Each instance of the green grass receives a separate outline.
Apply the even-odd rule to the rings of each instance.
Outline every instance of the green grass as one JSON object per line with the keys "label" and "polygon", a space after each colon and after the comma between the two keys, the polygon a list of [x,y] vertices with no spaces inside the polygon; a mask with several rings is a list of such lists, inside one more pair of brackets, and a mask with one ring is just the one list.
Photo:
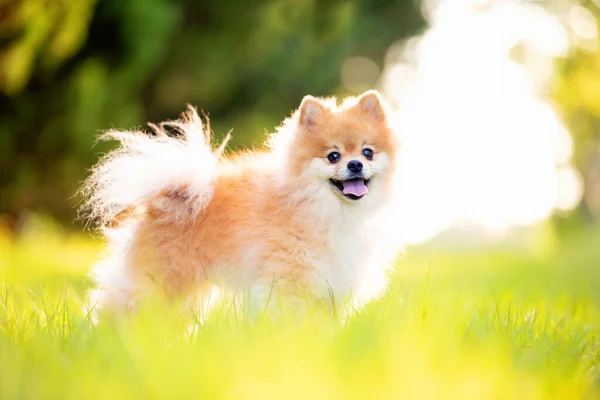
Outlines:
{"label": "green grass", "polygon": [[93,327],[84,313],[85,291],[89,286],[84,274],[101,246],[82,235],[67,234],[44,223],[34,223],[18,239],[0,231],[0,398],[38,399],[201,398],[316,398],[505,399],[571,399],[600,397],[600,235],[597,231],[580,233],[562,241],[543,240],[532,244],[481,249],[446,250],[414,249],[399,261],[387,295],[343,323],[319,313],[300,319],[271,321],[265,317],[251,320],[218,309],[203,325],[175,318],[165,307],[154,306],[131,318],[117,319]]}

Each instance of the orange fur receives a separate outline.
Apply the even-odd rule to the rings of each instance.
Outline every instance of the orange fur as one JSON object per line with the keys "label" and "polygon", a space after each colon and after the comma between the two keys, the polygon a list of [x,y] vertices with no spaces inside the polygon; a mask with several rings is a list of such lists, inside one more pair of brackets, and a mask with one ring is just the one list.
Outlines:
{"label": "orange fur", "polygon": [[[206,186],[199,189],[183,179],[171,182],[167,178],[160,188],[133,204],[118,204],[112,208],[123,211],[135,206],[136,213],[114,212],[124,221],[108,232],[110,249],[93,271],[99,288],[93,293],[93,300],[100,307],[131,307],[143,299],[144,294],[157,289],[171,299],[206,297],[214,286],[238,292],[250,287],[260,306],[264,306],[265,296],[272,295],[275,282],[278,293],[289,299],[302,300],[306,295],[315,300],[328,298],[332,294],[347,301],[352,293],[364,300],[378,293],[383,284],[383,273],[395,249],[379,247],[384,241],[368,221],[389,201],[397,146],[387,120],[386,108],[376,92],[370,91],[357,98],[348,99],[339,107],[333,99],[318,99],[306,96],[300,107],[271,137],[271,148],[264,152],[252,152],[219,158]],[[345,176],[348,160],[360,160],[365,166],[365,174],[369,174],[369,193],[357,201],[347,199],[328,179]],[[108,182],[115,169],[105,168],[101,164],[86,186],[94,188],[99,180]],[[342,159],[334,165],[326,158],[331,151],[339,151]],[[364,148],[372,148],[374,155],[372,162],[361,153]],[[182,120],[182,130],[189,129],[185,121],[197,121],[195,114]],[[375,289],[366,289],[370,281],[379,282]],[[204,199],[200,206],[194,203],[199,196]],[[107,164],[116,160],[109,155]]]}

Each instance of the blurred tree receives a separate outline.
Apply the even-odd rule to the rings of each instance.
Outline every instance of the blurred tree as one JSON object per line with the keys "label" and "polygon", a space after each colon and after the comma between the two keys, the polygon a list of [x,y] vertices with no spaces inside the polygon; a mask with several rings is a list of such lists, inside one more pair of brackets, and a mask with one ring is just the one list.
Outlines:
{"label": "blurred tree", "polygon": [[270,130],[298,104],[303,95],[344,94],[339,82],[340,64],[352,55],[368,56],[381,65],[384,53],[393,41],[414,33],[423,26],[423,20],[412,0],[305,1],[273,0],[258,2],[235,0],[127,0],[80,0],[75,2],[66,0],[0,0],[0,212],[15,215],[26,209],[45,210],[66,221],[74,216],[74,194],[88,167],[96,161],[97,153],[107,149],[106,144],[92,148],[97,131],[113,127],[127,128],[147,122],[176,117],[188,102],[210,111],[217,136],[234,127],[234,146],[250,145],[262,139],[265,129]]}
{"label": "blurred tree", "polygon": [[[567,57],[558,61],[552,89],[552,95],[561,109],[564,120],[572,135],[574,142],[574,162],[583,175],[585,180],[585,197],[580,208],[585,216],[595,218],[600,218],[600,51],[598,51],[598,18],[600,17],[599,0],[572,3],[569,18],[573,45]],[[595,34],[582,38],[579,25],[580,21],[574,20],[582,13],[588,17],[588,21],[596,26],[586,28]]]}

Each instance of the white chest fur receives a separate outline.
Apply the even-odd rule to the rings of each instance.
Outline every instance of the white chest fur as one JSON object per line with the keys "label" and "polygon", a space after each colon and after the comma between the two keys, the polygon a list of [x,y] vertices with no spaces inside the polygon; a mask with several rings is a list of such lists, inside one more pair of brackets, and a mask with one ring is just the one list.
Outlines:
{"label": "white chest fur", "polygon": [[366,226],[353,224],[344,226],[332,229],[329,235],[328,252],[316,260],[316,268],[315,285],[318,296],[327,297],[333,295],[337,302],[347,300],[350,295],[360,291],[362,282],[367,272],[371,250],[369,240],[369,234]]}

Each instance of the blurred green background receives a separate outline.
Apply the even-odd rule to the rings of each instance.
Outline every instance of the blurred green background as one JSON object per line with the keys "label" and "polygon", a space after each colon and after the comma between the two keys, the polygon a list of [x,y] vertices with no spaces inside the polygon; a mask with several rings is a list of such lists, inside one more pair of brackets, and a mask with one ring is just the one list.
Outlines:
{"label": "blurred green background", "polygon": [[[77,189],[87,170],[110,144],[93,145],[99,131],[114,127],[125,129],[178,116],[188,102],[209,112],[217,138],[233,128],[233,148],[257,144],[296,106],[304,95],[347,95],[357,91],[341,84],[340,72],[346,59],[361,56],[374,62],[381,71],[385,66],[386,53],[396,41],[422,33],[426,28],[421,4],[418,0],[282,1],[103,0],[54,0],[0,0],[0,212],[14,229],[22,216],[32,212],[48,214],[68,225],[74,221]],[[585,196],[573,218],[593,221],[600,212],[600,53],[590,41],[573,40],[566,55],[556,60],[549,92],[575,143],[574,162],[585,181]],[[597,26],[598,1],[550,1],[537,3],[567,22],[592,16]],[[575,5],[580,15],[558,15]],[[514,50],[515,60],[524,57],[517,45]],[[425,1],[425,5],[439,2]]]}
{"label": "blurred green background", "polygon": [[377,0],[347,1],[282,1],[104,0],[54,1],[36,0],[10,1],[2,0],[0,4],[0,214],[9,215],[14,227],[24,210],[48,213],[68,224],[74,219],[77,199],[73,197],[87,170],[107,148],[104,144],[91,148],[99,131],[114,127],[126,129],[153,121],[176,118],[189,102],[208,112],[217,138],[233,128],[233,147],[252,145],[263,141],[265,130],[271,130],[298,105],[304,95],[348,94],[340,84],[340,66],[348,57],[362,55],[382,64],[385,51],[395,40],[415,33],[425,26],[418,5],[412,1]]}

